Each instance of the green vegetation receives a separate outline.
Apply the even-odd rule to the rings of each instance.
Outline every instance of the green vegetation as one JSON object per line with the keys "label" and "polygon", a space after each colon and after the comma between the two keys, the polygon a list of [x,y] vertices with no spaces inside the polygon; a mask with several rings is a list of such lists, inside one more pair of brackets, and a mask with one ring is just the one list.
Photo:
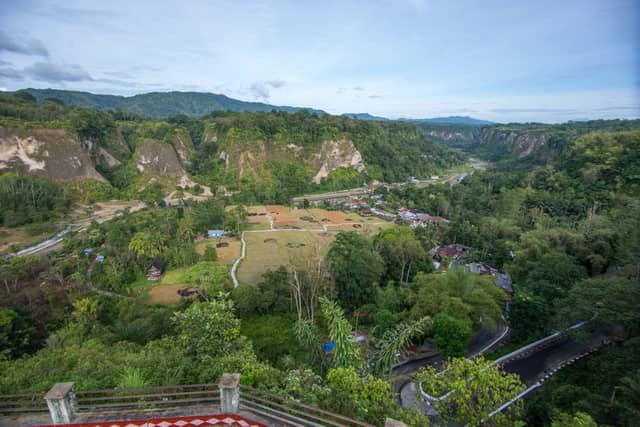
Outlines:
{"label": "green vegetation", "polygon": [[[418,380],[426,386],[426,392],[435,397],[439,397],[451,391],[450,397],[445,400],[435,402],[439,417],[447,423],[478,426],[497,407],[525,389],[517,375],[502,373],[499,368],[482,358],[477,358],[471,361],[461,358],[450,360],[445,367],[445,374],[441,375],[432,367],[428,367],[418,372]],[[511,406],[509,413],[499,413],[491,421],[491,425],[502,426],[510,426],[518,416],[522,401],[515,407]]]}
{"label": "green vegetation", "polygon": [[[300,111],[298,107],[276,106],[262,103],[241,101],[217,94],[194,92],[154,92],[127,97],[108,95],[98,95],[84,92],[49,89],[27,89],[19,92],[24,97],[31,95],[29,100],[43,102],[47,99],[52,99],[67,105],[71,105],[101,110],[123,111],[119,114],[140,115],[158,119],[172,117],[182,114],[192,117],[200,117],[214,111],[267,112],[274,110],[291,112]],[[321,113],[319,110],[310,110]]]}
{"label": "green vegetation", "polygon": [[9,227],[14,227],[26,224],[47,221],[68,212],[71,204],[71,198],[69,192],[59,186],[44,179],[31,176],[20,176],[13,174],[2,174],[0,178],[0,224]]}
{"label": "green vegetation", "polygon": [[[455,187],[434,186],[393,191],[385,198],[399,204],[444,215],[452,221],[445,233],[444,241],[455,241],[474,247],[468,260],[485,261],[504,268],[513,278],[514,297],[510,304],[509,319],[512,329],[512,345],[516,346],[581,321],[589,321],[589,330],[601,331],[616,340],[616,344],[562,372],[553,381],[545,383],[545,391],[526,402],[524,417],[528,425],[592,424],[590,417],[599,425],[634,425],[635,405],[628,395],[618,398],[618,393],[632,378],[638,362],[630,350],[638,338],[638,273],[640,269],[639,200],[640,196],[639,163],[640,132],[637,121],[597,121],[556,126],[518,125],[484,127],[482,132],[496,132],[481,150],[503,160],[485,173],[477,172]],[[530,154],[519,159],[511,158],[516,143],[497,133],[512,132],[537,133],[545,144],[536,145]],[[447,293],[443,290],[420,299],[430,301]],[[445,314],[455,318],[465,311],[457,308],[449,312]],[[429,233],[423,237],[442,241],[442,235]]]}
{"label": "green vegetation", "polygon": [[[302,192],[359,184],[374,179],[403,180],[412,175],[426,176],[460,161],[463,156],[432,146],[414,125],[390,122],[364,122],[300,112],[215,113],[199,119],[182,116],[160,122],[122,112],[92,112],[50,101],[37,105],[24,93],[17,99],[0,96],[1,124],[15,127],[58,126],[117,152],[118,166],[101,165],[109,184],[72,186],[9,174],[0,177],[2,221],[5,225],[27,224],[38,234],[67,212],[72,201],[119,195],[146,199],[148,208],[70,233],[60,249],[48,255],[0,259],[0,393],[43,391],[57,381],[75,381],[78,389],[216,382],[222,372],[240,372],[243,383],[379,425],[389,416],[413,426],[429,425],[422,414],[400,408],[392,392],[393,366],[418,344],[442,352],[450,368],[444,375],[427,368],[418,378],[430,393],[441,394],[454,390],[447,402],[437,403],[442,421],[474,425],[524,388],[519,380],[480,360],[464,361],[471,336],[482,329],[494,329],[507,314],[514,346],[581,321],[588,321],[581,334],[599,333],[614,344],[566,369],[546,383],[543,391],[492,421],[496,425],[607,425],[632,426],[638,418],[638,397],[640,229],[640,134],[634,121],[595,122],[563,125],[510,125],[482,128],[484,152],[500,159],[488,172],[476,171],[457,185],[405,186],[379,190],[390,212],[404,206],[451,220],[414,228],[400,226],[351,228],[312,235],[296,230],[247,234],[248,254],[240,269],[240,286],[232,290],[226,247],[196,247],[195,239],[210,229],[224,229],[233,234],[223,240],[228,243],[257,217],[255,206],[247,210],[241,202],[278,202]],[[147,141],[175,151],[176,164],[204,186],[241,191],[228,198],[218,194],[205,201],[183,201],[177,206],[164,206],[165,191],[203,193],[203,187],[182,188],[162,177],[149,185],[153,172],[137,173],[136,160]],[[430,251],[434,246],[452,243],[474,247],[464,262],[487,262],[511,273],[513,292],[508,312],[504,309],[508,294],[491,279],[455,267],[435,272]],[[327,141],[352,141],[367,165],[366,173],[339,168],[319,185],[309,184],[316,169],[304,161]],[[268,212],[274,223],[312,227],[359,219],[357,215],[311,209],[295,211],[273,205]],[[504,147],[519,138],[515,128],[535,136],[531,152],[519,159]],[[151,304],[148,291],[170,285],[176,301],[172,307]],[[145,279],[147,267],[158,257],[166,269],[158,283]],[[196,292],[185,299],[175,293],[183,287]]]}

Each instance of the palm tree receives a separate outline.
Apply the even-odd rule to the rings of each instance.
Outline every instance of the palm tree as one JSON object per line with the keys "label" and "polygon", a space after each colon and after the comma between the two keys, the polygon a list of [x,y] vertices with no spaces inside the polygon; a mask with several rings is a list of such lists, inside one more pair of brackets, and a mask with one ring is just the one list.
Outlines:
{"label": "palm tree", "polygon": [[396,359],[398,354],[404,352],[415,338],[423,336],[432,323],[430,317],[426,316],[413,322],[408,322],[400,324],[384,333],[382,340],[382,346],[376,353],[373,358],[374,367],[381,372],[388,371],[389,378],[391,376],[393,363]]}

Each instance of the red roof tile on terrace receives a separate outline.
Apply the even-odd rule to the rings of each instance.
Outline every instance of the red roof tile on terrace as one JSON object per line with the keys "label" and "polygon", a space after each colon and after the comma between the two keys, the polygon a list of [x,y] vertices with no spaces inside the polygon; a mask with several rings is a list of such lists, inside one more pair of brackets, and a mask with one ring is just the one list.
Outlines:
{"label": "red roof tile on terrace", "polygon": [[[215,415],[206,415],[196,416],[178,417],[156,418],[143,420],[125,421],[111,421],[86,423],[68,424],[56,424],[56,427],[158,427],[204,427],[208,426],[229,427],[268,427],[265,425],[234,414],[217,414]],[[47,426],[35,426],[38,427],[49,427]]]}

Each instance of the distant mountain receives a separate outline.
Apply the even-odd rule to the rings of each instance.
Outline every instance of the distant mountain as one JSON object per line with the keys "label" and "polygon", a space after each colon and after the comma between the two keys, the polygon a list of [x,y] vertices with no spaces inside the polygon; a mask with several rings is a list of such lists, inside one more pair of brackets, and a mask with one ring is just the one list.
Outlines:
{"label": "distant mountain", "polygon": [[34,96],[40,103],[46,98],[56,98],[68,105],[105,110],[116,110],[120,109],[157,119],[166,118],[182,114],[194,117],[200,117],[215,111],[253,112],[274,110],[290,112],[295,112],[304,109],[316,114],[325,115],[324,111],[315,109],[286,106],[278,106],[257,102],[248,102],[235,99],[219,94],[196,92],[154,92],[136,95],[130,97],[94,94],[87,92],[72,91],[52,89],[35,89],[29,88],[24,90]]}
{"label": "distant mountain", "polygon": [[[126,97],[122,96],[95,94],[86,92],[52,89],[37,89],[30,88],[22,90],[34,96],[39,103],[48,98],[54,98],[62,101],[65,105],[104,110],[123,110],[157,119],[162,119],[182,114],[193,117],[201,117],[215,111],[253,112],[278,110],[276,111],[296,112],[304,109],[316,114],[323,115],[327,113],[318,109],[288,106],[279,106],[263,103],[242,101],[219,94],[200,92],[153,92]],[[424,123],[482,126],[494,123],[465,116],[451,116],[447,117],[416,119],[401,118],[396,120],[417,124]],[[346,113],[341,116],[366,121],[390,121],[394,119],[372,115],[368,113]]]}
{"label": "distant mountain", "polygon": [[431,118],[419,119],[408,119],[402,118],[398,121],[404,121],[414,123],[426,123],[449,124],[461,125],[474,126],[482,126],[496,124],[493,122],[485,120],[477,119],[467,116],[450,116],[446,117]]}
{"label": "distant mountain", "polygon": [[472,118],[467,116],[455,116],[431,118],[426,118],[412,119],[408,118],[392,119],[379,116],[375,116],[368,113],[344,113],[342,116],[360,120],[371,121],[387,121],[394,120],[418,124],[441,124],[454,125],[477,126],[482,126],[494,124],[494,122]]}
{"label": "distant mountain", "polygon": [[369,121],[389,121],[390,119],[378,116],[374,116],[368,113],[345,113],[341,116],[355,119]]}

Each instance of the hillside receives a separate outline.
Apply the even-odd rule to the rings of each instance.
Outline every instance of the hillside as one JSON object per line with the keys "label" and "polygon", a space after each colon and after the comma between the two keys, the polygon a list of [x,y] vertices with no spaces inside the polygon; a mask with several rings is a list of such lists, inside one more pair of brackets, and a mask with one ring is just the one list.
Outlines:
{"label": "hillside", "polygon": [[582,135],[596,131],[614,131],[634,129],[640,128],[640,120],[596,120],[581,122],[571,122],[555,125],[535,123],[526,123],[498,124],[483,126],[475,126],[424,122],[416,124],[424,133],[427,138],[444,146],[461,149],[493,160],[510,159],[522,159],[538,161],[543,163],[558,155],[567,148],[567,144]]}
{"label": "hillside", "polygon": [[415,125],[396,122],[369,122],[327,115],[320,116],[306,112],[217,112],[199,119],[182,116],[169,120],[152,120],[122,112],[108,112],[64,106],[47,100],[40,104],[17,97],[1,96],[0,101],[0,172],[30,173],[55,180],[99,180],[111,187],[107,196],[158,200],[177,190],[179,196],[191,188],[193,194],[209,194],[209,190],[240,194],[235,197],[244,202],[286,203],[290,197],[310,192],[342,189],[361,185],[373,180],[402,181],[412,176],[426,177],[461,162],[464,157],[428,141]]}
{"label": "hillside", "polygon": [[411,123],[422,124],[420,123],[431,124],[444,124],[453,125],[476,126],[480,126],[491,125],[495,123],[490,121],[485,120],[477,119],[467,116],[449,116],[447,117],[426,118],[414,119],[408,119],[402,118],[398,120],[402,121],[406,121]]}
{"label": "hillside", "polygon": [[495,160],[507,158],[515,158],[544,163],[555,158],[566,150],[572,142],[582,135],[597,131],[620,131],[640,128],[640,120],[596,120],[583,122],[572,122],[556,125],[539,124],[535,123],[525,124],[512,124],[488,126],[482,128],[476,140],[474,149],[478,153]]}
{"label": "hillside", "polygon": [[[50,89],[35,89],[30,88],[23,90],[34,96],[39,103],[48,98],[58,99],[66,105],[103,110],[122,110],[152,118],[159,119],[171,117],[183,114],[192,117],[200,117],[216,111],[254,112],[275,110],[280,111],[293,112],[304,109],[300,107],[278,106],[263,103],[242,101],[219,94],[196,92],[154,92],[136,95],[130,97],[94,94],[85,92]],[[325,114],[322,110],[308,109],[313,113]]]}

